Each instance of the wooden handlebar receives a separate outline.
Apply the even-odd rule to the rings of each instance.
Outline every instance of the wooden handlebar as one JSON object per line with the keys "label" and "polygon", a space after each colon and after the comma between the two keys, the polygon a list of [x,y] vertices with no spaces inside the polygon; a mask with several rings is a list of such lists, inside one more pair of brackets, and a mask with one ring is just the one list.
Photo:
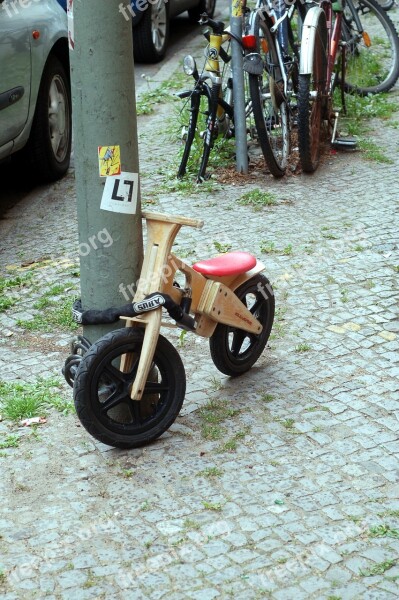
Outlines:
{"label": "wooden handlebar", "polygon": [[166,223],[173,223],[185,226],[189,226],[197,228],[202,228],[204,224],[203,220],[194,219],[177,215],[171,215],[160,213],[150,212],[142,212],[142,217],[148,221],[152,220],[157,221],[162,221]]}

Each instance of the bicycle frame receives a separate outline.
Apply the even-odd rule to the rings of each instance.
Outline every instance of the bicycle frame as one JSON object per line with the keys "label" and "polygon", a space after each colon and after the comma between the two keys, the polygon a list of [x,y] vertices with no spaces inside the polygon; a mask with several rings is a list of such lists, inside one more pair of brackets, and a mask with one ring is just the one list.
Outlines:
{"label": "bicycle frame", "polygon": [[[147,220],[147,244],[138,287],[133,302],[142,301],[149,293],[158,292],[167,294],[179,305],[185,297],[191,300],[190,312],[195,315],[196,323],[195,334],[210,338],[219,322],[248,332],[258,334],[262,331],[262,326],[258,321],[234,293],[240,285],[265,269],[259,260],[253,269],[242,274],[222,277],[206,277],[189,266],[171,252],[172,245],[181,226],[186,225],[199,228],[203,225],[202,221],[178,216],[172,216],[147,212],[141,214]],[[162,321],[162,307],[134,318],[124,317],[127,327],[144,327],[144,339],[136,376],[131,392],[131,399],[140,401],[151,366],[161,327],[176,327],[168,322]],[[187,283],[184,288],[175,287],[174,282],[176,271],[183,272]],[[124,355],[120,370],[128,370],[128,356]]]}

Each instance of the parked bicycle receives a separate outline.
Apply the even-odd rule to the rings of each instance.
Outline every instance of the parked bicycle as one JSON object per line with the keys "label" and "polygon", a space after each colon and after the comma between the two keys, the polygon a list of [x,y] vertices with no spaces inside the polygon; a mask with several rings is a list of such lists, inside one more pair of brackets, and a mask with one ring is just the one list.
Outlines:
{"label": "parked bicycle", "polygon": [[[234,136],[234,121],[233,80],[230,66],[231,58],[229,51],[224,48],[223,43],[228,47],[230,39],[234,37],[222,21],[216,21],[210,18],[204,13],[201,17],[200,24],[209,26],[203,33],[208,43],[206,51],[206,58],[203,70],[199,72],[194,58],[190,54],[184,58],[183,67],[186,74],[193,77],[195,82],[194,88],[178,93],[179,98],[186,99],[182,114],[189,103],[188,118],[188,123],[183,126],[183,133],[184,149],[178,172],[178,177],[182,177],[186,174],[188,162],[191,154],[193,143],[202,144],[202,151],[197,178],[197,182],[201,182],[207,178],[207,169],[210,153],[218,137],[223,138],[230,138]],[[241,40],[235,38],[244,50],[249,47],[253,47],[253,40],[244,34]],[[249,100],[246,104],[246,118],[251,114],[252,109]]]}
{"label": "parked bicycle", "polygon": [[270,172],[276,177],[283,176],[287,167],[290,150],[290,133],[298,82],[298,50],[291,24],[291,19],[294,9],[293,5],[287,8],[283,0],[277,4],[271,0],[258,0],[256,7],[249,17],[249,30],[256,41],[255,49],[244,58],[244,70],[248,71],[249,86],[254,120],[261,148]]}
{"label": "parked bicycle", "polygon": [[355,140],[337,138],[337,126],[338,112],[334,110],[332,105],[334,86],[340,84],[343,108],[345,109],[344,91],[361,94],[375,93],[389,90],[399,77],[399,40],[395,28],[384,10],[379,7],[374,0],[345,0],[333,3],[329,0],[323,0],[318,4],[310,7],[304,19],[302,32],[298,91],[298,141],[301,164],[304,172],[315,172],[319,163],[323,125],[327,125],[327,132],[332,133],[331,142],[339,147],[354,148]]}
{"label": "parked bicycle", "polygon": [[374,0],[347,0],[341,4],[343,12],[341,42],[345,47],[346,53],[345,76],[344,87],[346,91],[363,95],[389,91],[399,78],[399,38],[395,26],[386,11]]}

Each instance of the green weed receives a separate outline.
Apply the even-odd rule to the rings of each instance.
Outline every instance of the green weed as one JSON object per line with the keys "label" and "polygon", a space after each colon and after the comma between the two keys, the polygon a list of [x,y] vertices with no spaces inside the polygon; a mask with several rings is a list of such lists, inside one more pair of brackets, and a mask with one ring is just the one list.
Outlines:
{"label": "green weed", "polygon": [[269,254],[271,253],[278,252],[278,251],[275,246],[275,243],[267,240],[263,240],[260,245],[260,249],[261,253],[265,253]]}
{"label": "green weed", "polygon": [[300,343],[295,347],[295,351],[298,352],[306,352],[310,350],[311,350],[311,346],[309,344],[305,343]]}
{"label": "green weed", "polygon": [[19,446],[19,437],[15,435],[11,434],[12,435],[8,435],[3,439],[5,440],[0,440],[0,449],[2,449],[15,448]]}
{"label": "green weed", "polygon": [[29,331],[38,331],[45,332],[52,331],[56,328],[69,331],[76,330],[79,326],[73,319],[71,309],[73,301],[71,298],[65,298],[64,300],[50,305],[43,309],[41,313],[34,316],[32,320],[18,320],[17,325],[22,328]]}
{"label": "green weed", "polygon": [[238,199],[238,205],[250,206],[256,211],[260,211],[263,207],[275,205],[277,203],[275,197],[272,193],[268,192],[261,191],[260,189],[255,189],[246,193]]}
{"label": "green weed", "polygon": [[197,476],[210,478],[219,477],[223,474],[223,471],[217,467],[209,467],[199,472],[198,471]]}
{"label": "green weed", "polygon": [[202,503],[204,507],[205,508],[209,510],[216,511],[221,511],[222,509],[222,504],[220,503],[215,503],[204,501]]}
{"label": "green weed", "polygon": [[46,409],[53,407],[64,412],[68,409],[72,410],[72,405],[61,397],[59,393],[60,381],[53,379],[45,379],[41,378],[33,383],[0,382],[0,391],[1,399],[0,404],[2,414],[8,419],[14,421],[18,421],[24,418],[29,418],[42,415]]}
{"label": "green weed", "polygon": [[187,518],[186,518],[183,523],[183,526],[185,529],[196,530],[200,528],[200,523],[197,522],[197,521]]}
{"label": "green weed", "polygon": [[369,528],[369,536],[372,537],[387,537],[399,539],[399,530],[391,528],[389,525],[385,524],[380,524],[382,525],[377,525]]}
{"label": "green weed", "polygon": [[367,138],[368,139],[362,139],[358,141],[358,145],[359,149],[363,152],[366,159],[381,163],[392,164],[394,161],[383,153],[379,145]]}
{"label": "green weed", "polygon": [[265,393],[261,395],[260,400],[263,402],[268,403],[273,401],[274,399],[273,395]]}
{"label": "green weed", "polygon": [[360,570],[360,575],[367,577],[383,574],[393,566],[396,565],[396,560],[392,559],[393,560],[389,560],[378,563],[374,565],[368,569],[364,570]]}
{"label": "green weed", "polygon": [[231,244],[223,244],[216,241],[213,241],[213,244],[216,250],[221,254],[226,253],[232,248]]}

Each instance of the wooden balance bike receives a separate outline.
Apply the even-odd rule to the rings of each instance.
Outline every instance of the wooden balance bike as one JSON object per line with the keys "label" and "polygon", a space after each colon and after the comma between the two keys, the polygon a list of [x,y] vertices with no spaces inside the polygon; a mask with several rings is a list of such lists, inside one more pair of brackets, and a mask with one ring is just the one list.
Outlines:
{"label": "wooden balance bike", "polygon": [[[269,338],[274,318],[275,301],[273,291],[267,278],[263,275],[264,265],[250,254],[243,252],[232,252],[199,262],[190,267],[170,251],[181,225],[202,228],[203,221],[182,217],[147,212],[142,214],[147,224],[147,243],[141,274],[133,302],[123,307],[101,311],[83,311],[78,301],[74,313],[77,320],[84,324],[126,320],[126,327],[108,333],[92,345],[81,336],[74,342],[72,354],[66,361],[63,374],[73,387],[74,401],[79,419],[90,434],[103,443],[120,448],[129,448],[141,446],[156,439],[172,425],[181,409],[185,394],[186,382],[184,366],[176,349],[160,332],[161,327],[179,327],[209,339],[211,356],[216,368],[226,375],[237,376],[249,370],[261,354]],[[185,286],[179,286],[174,279],[177,271],[184,275]],[[176,324],[162,319],[162,308],[166,309]]]}

